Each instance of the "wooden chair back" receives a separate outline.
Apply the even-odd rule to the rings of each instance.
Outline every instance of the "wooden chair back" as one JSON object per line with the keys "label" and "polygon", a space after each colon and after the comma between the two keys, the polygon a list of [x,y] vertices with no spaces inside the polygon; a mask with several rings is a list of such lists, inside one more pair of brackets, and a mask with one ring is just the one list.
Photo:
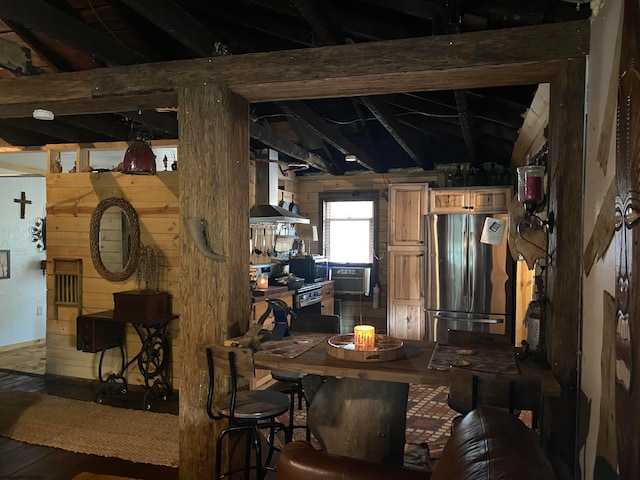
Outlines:
{"label": "wooden chair back", "polygon": [[254,364],[253,351],[247,348],[220,346],[213,346],[213,363],[214,371],[221,375],[234,376],[231,367],[231,363],[229,353],[233,353],[233,363],[235,366],[235,374],[246,379],[252,379],[255,374],[255,368]]}
{"label": "wooden chair back", "polygon": [[341,334],[340,316],[336,315],[326,315],[318,314],[300,313],[291,323],[291,330],[301,332],[310,332],[334,334]]}
{"label": "wooden chair back", "polygon": [[527,410],[536,412],[540,409],[541,399],[541,386],[539,380],[512,375],[499,374],[469,370],[469,369],[452,366],[449,372],[449,398],[448,402],[452,408],[461,413],[466,413],[481,405],[507,409],[511,412],[518,410]]}

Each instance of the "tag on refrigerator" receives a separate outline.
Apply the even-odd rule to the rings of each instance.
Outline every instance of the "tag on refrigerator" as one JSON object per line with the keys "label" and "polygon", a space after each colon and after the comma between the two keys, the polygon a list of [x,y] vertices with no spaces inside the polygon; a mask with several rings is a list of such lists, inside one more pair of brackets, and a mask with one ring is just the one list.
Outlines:
{"label": "tag on refrigerator", "polygon": [[481,237],[480,242],[483,243],[493,245],[501,245],[503,241],[506,226],[506,222],[503,220],[487,217],[485,220]]}

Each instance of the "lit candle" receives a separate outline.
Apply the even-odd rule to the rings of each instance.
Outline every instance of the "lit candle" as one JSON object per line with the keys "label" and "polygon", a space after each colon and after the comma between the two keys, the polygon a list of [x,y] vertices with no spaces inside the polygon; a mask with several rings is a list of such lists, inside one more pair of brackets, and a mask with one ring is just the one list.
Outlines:
{"label": "lit candle", "polygon": [[264,274],[260,274],[257,280],[257,287],[260,288],[267,288],[268,286],[268,277],[267,275],[263,273]]}
{"label": "lit candle", "polygon": [[355,350],[364,351],[375,351],[375,327],[368,325],[358,325],[354,327],[354,342]]}

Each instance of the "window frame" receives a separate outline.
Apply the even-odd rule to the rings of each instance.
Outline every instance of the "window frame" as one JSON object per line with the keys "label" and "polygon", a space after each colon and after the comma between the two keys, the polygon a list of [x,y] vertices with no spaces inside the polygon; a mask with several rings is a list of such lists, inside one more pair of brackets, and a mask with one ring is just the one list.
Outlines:
{"label": "window frame", "polygon": [[377,282],[378,274],[378,264],[375,257],[381,255],[378,251],[379,245],[379,191],[335,191],[319,193],[318,209],[319,227],[318,245],[319,251],[323,255],[325,254],[324,235],[324,227],[325,223],[324,210],[324,202],[357,201],[373,201],[373,251],[374,257],[371,263],[340,263],[330,262],[331,266],[349,265],[352,266],[368,266],[372,268],[372,279]]}

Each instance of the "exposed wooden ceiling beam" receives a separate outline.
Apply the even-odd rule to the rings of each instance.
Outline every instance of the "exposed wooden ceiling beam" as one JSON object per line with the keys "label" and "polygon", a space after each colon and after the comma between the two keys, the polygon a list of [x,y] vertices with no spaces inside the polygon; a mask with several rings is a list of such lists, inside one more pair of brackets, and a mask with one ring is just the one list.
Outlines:
{"label": "exposed wooden ceiling beam", "polygon": [[234,25],[240,25],[261,32],[288,40],[302,46],[308,47],[313,45],[312,31],[297,22],[288,20],[268,9],[258,9],[240,5],[228,3],[222,7],[214,2],[203,2],[196,0],[183,0],[182,3],[188,8],[205,13],[213,18],[217,18]]}
{"label": "exposed wooden ceiling beam", "polygon": [[314,33],[318,38],[318,45],[337,45],[345,43],[345,37],[342,29],[333,16],[326,2],[321,0],[296,0],[295,4],[297,9],[303,17],[312,28]]}
{"label": "exposed wooden ceiling beam", "polygon": [[361,100],[383,126],[413,161],[417,165],[426,169],[428,164],[425,160],[422,149],[417,140],[399,121],[391,110],[386,104],[382,98],[376,97],[361,97]]}
{"label": "exposed wooden ceiling beam", "polygon": [[365,0],[365,2],[379,6],[383,8],[426,20],[430,20],[436,16],[441,16],[443,13],[442,3],[432,1],[416,0],[396,0],[392,1],[384,0]]}
{"label": "exposed wooden ceiling beam", "polygon": [[67,143],[81,143],[89,141],[108,141],[111,139],[108,136],[103,134],[98,136],[92,134],[90,139],[86,130],[80,129],[57,120],[47,121],[37,120],[33,118],[19,118],[5,121],[18,128],[45,135],[57,139],[58,142]]}
{"label": "exposed wooden ceiling beam", "polygon": [[344,97],[353,95],[391,93],[449,88],[476,88],[500,85],[518,85],[551,81],[568,58],[582,57],[589,51],[589,21],[563,23],[483,32],[337,46],[279,52],[270,52],[97,69],[91,71],[59,74],[0,80],[0,117],[6,116],[4,110],[38,102],[42,105],[58,101],[83,101],[89,104],[95,99],[158,93],[174,94],[178,88],[210,82],[220,82],[252,102],[292,99]]}
{"label": "exposed wooden ceiling beam", "polygon": [[254,122],[250,122],[250,136],[270,147],[291,157],[304,162],[317,169],[324,172],[332,172],[335,170],[321,157],[304,149],[295,143],[285,140],[279,136],[274,134],[259,124]]}
{"label": "exposed wooden ceiling beam", "polygon": [[381,172],[381,167],[378,162],[365,152],[358,146],[343,136],[338,127],[328,123],[307,106],[304,102],[297,101],[295,102],[281,102],[277,105],[290,116],[294,117],[303,122],[321,138],[332,145],[341,152],[345,154],[352,154],[356,156],[360,164],[366,168],[375,172]]}
{"label": "exposed wooden ceiling beam", "polygon": [[153,23],[159,28],[166,32],[198,56],[205,57],[213,55],[215,51],[215,44],[220,41],[210,30],[175,2],[170,0],[120,0],[125,4]]}
{"label": "exposed wooden ceiling beam", "polygon": [[146,126],[166,133],[169,137],[176,138],[178,137],[178,119],[168,114],[159,112],[149,109],[150,105],[148,105],[134,112],[120,112],[119,115],[127,118],[131,121],[140,125]]}
{"label": "exposed wooden ceiling beam", "polygon": [[460,119],[460,125],[469,160],[472,164],[476,165],[476,151],[474,137],[474,131],[471,117],[469,113],[464,90],[458,89],[454,91],[459,119]]}
{"label": "exposed wooden ceiling beam", "polygon": [[102,134],[115,140],[128,140],[130,136],[130,126],[126,125],[123,121],[118,121],[115,115],[110,114],[95,114],[95,115],[55,117],[57,121],[79,128]]}
{"label": "exposed wooden ceiling beam", "polygon": [[109,65],[120,65],[145,62],[145,58],[136,52],[120,44],[111,38],[93,29],[83,22],[70,16],[41,0],[0,0],[0,15],[3,19],[18,23],[24,26],[38,31],[58,40],[66,42],[83,51],[89,51],[98,59]]}

